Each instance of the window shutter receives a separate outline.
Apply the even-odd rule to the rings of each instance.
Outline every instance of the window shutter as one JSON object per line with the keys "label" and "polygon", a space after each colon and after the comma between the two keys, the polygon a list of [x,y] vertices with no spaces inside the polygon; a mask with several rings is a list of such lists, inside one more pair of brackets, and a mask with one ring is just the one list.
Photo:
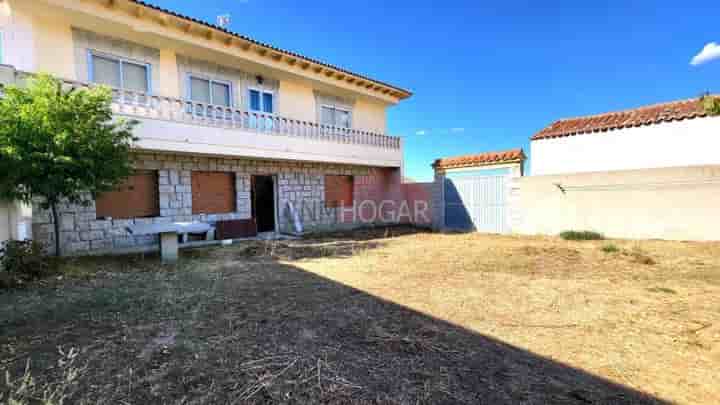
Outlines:
{"label": "window shutter", "polygon": [[120,65],[119,61],[113,60],[95,55],[93,55],[92,58],[93,80],[95,83],[104,84],[109,86],[118,88],[121,86],[120,77]]}
{"label": "window shutter", "polygon": [[124,88],[130,90],[141,92],[149,92],[148,73],[146,66],[130,63],[122,63],[123,84]]}
{"label": "window shutter", "polygon": [[192,214],[209,214],[228,213],[237,211],[236,210],[235,174],[230,172],[202,172],[194,171],[192,174]]}
{"label": "window shutter", "polygon": [[158,180],[157,171],[137,171],[124,181],[116,190],[99,195],[96,201],[96,214],[97,218],[109,218],[123,219],[159,216],[159,203]]}
{"label": "window shutter", "polygon": [[210,103],[211,100],[210,95],[210,84],[208,80],[191,77],[190,80],[191,87],[190,91],[192,100],[203,103]]}

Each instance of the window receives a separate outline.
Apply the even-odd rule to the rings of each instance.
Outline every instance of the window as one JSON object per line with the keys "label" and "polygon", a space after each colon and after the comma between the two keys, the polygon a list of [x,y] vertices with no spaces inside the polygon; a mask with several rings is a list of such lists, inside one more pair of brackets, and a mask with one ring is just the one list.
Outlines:
{"label": "window", "polygon": [[223,106],[230,107],[232,103],[231,83],[226,82],[202,78],[194,76],[190,76],[189,95],[191,100],[204,103]]}
{"label": "window", "polygon": [[137,171],[124,181],[116,190],[99,195],[96,201],[96,215],[98,219],[108,218],[123,219],[159,216],[159,207],[158,176],[156,171]]}
{"label": "window", "polygon": [[146,93],[150,93],[150,65],[131,61],[119,58],[91,53],[89,71],[90,81],[95,83],[102,84],[117,88]]}
{"label": "window", "polygon": [[261,112],[268,114],[273,114],[274,108],[273,93],[254,89],[249,89],[249,103],[250,111]]}
{"label": "window", "polygon": [[327,208],[345,207],[349,207],[353,206],[354,197],[353,194],[353,176],[335,175],[327,175],[325,178],[325,204]]}
{"label": "window", "polygon": [[192,190],[192,214],[214,214],[235,212],[236,206],[235,175],[230,172],[208,172],[194,171],[192,174],[191,186]]}
{"label": "window", "polygon": [[351,128],[350,111],[345,109],[344,109],[333,106],[325,105],[321,105],[321,124],[328,125],[345,128]]}

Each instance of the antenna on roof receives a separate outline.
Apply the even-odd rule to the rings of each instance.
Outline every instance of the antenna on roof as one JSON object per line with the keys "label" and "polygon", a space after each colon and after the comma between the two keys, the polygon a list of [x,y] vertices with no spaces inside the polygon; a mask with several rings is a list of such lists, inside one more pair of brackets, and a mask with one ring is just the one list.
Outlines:
{"label": "antenna on roof", "polygon": [[217,16],[217,24],[220,28],[227,29],[229,26],[231,22],[231,18],[230,14],[225,14]]}

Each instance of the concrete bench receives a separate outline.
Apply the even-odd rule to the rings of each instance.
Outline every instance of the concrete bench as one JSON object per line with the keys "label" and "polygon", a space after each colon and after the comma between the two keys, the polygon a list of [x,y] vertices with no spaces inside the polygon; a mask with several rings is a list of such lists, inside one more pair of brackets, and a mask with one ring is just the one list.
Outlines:
{"label": "concrete bench", "polygon": [[212,229],[211,225],[205,223],[195,222],[179,222],[175,223],[169,223],[146,225],[132,225],[127,227],[127,231],[133,235],[160,235],[160,245],[161,259],[163,263],[175,263],[178,258],[178,235],[180,234],[208,232]]}

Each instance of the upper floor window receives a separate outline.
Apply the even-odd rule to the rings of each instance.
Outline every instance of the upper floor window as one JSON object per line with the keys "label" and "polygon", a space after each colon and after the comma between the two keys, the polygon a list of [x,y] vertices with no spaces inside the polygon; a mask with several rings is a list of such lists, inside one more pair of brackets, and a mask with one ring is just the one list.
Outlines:
{"label": "upper floor window", "polygon": [[228,82],[207,79],[194,76],[190,76],[189,80],[190,84],[189,93],[191,100],[204,103],[223,106],[230,107],[232,103],[232,97],[231,84]]}
{"label": "upper floor window", "polygon": [[102,55],[91,52],[89,57],[90,63],[90,81],[95,83],[104,84],[112,87],[141,92],[150,93],[150,65],[132,61],[121,58],[106,55]]}
{"label": "upper floor window", "polygon": [[273,114],[274,110],[274,96],[272,92],[256,90],[257,89],[249,89],[249,106],[250,111],[254,111],[261,112],[269,114]]}
{"label": "upper floor window", "polygon": [[328,125],[345,128],[351,128],[351,115],[350,111],[336,106],[326,105],[321,105],[321,124]]}

